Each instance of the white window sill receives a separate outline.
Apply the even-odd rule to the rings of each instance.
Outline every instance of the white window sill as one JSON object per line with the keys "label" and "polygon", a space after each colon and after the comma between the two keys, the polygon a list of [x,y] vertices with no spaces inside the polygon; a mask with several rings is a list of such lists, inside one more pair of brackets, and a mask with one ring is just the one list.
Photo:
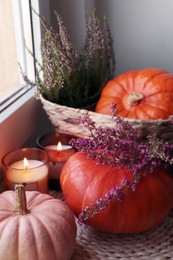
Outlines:
{"label": "white window sill", "polygon": [[20,92],[19,96],[14,96],[14,98],[10,98],[9,105],[7,101],[4,105],[1,105],[1,107],[0,112],[1,110],[0,123],[1,123],[5,120],[10,116],[25,103],[34,96],[35,90],[33,89],[29,89],[27,92],[26,89],[22,92]]}

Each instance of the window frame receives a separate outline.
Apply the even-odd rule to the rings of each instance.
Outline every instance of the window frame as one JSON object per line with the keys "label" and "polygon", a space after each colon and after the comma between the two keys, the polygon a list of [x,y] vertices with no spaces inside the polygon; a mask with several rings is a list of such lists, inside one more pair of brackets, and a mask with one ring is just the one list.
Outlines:
{"label": "window frame", "polygon": [[[41,32],[40,23],[38,17],[36,18],[33,12],[32,7],[39,14],[39,0],[28,0],[26,1],[16,0],[12,1],[14,21],[15,32],[16,36],[16,41],[18,61],[23,70],[27,75],[30,80],[35,81],[35,64],[32,55],[28,52],[27,47],[41,62],[41,53],[39,48],[41,40]],[[21,82],[19,87],[16,91],[11,93],[5,98],[0,102],[0,110],[1,114],[0,119],[0,123],[6,119],[19,108],[31,98],[34,97],[35,89],[29,85],[25,83],[23,79],[19,69],[20,82]]]}

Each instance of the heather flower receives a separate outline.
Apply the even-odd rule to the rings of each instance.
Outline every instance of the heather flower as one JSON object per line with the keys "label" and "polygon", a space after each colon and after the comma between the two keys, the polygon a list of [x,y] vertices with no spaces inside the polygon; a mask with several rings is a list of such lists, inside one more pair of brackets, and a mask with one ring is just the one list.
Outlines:
{"label": "heather flower", "polygon": [[26,82],[36,86],[38,93],[40,93],[49,101],[62,105],[74,107],[83,107],[95,103],[98,99],[102,89],[108,80],[113,79],[115,68],[115,62],[112,36],[105,17],[104,16],[103,23],[96,17],[95,9],[89,15],[86,24],[86,33],[82,47],[78,49],[73,46],[66,28],[60,15],[56,11],[55,13],[57,24],[57,30],[55,31],[47,22],[44,17],[39,16],[41,22],[43,34],[41,43],[42,65],[35,59],[37,65],[36,68],[36,79],[35,84],[28,79],[26,75],[22,72],[23,77]]}
{"label": "heather flower", "polygon": [[104,164],[113,166],[117,166],[121,168],[128,168],[132,173],[132,177],[130,180],[124,179],[121,185],[116,185],[101,198],[96,201],[91,203],[83,209],[79,216],[79,222],[82,223],[88,219],[100,213],[100,211],[105,209],[110,202],[114,199],[121,202],[128,194],[128,190],[135,192],[139,182],[141,182],[146,175],[153,172],[155,168],[162,166],[166,168],[173,164],[173,145],[157,138],[155,134],[151,135],[144,139],[142,135],[126,121],[122,118],[116,116],[116,108],[115,104],[111,104],[111,108],[113,113],[113,119],[115,123],[115,128],[97,126],[95,122],[90,118],[88,112],[81,118],[81,122],[90,132],[90,137],[84,138],[72,139],[71,144],[79,151],[86,154],[88,159],[90,158],[96,160],[96,164]]}

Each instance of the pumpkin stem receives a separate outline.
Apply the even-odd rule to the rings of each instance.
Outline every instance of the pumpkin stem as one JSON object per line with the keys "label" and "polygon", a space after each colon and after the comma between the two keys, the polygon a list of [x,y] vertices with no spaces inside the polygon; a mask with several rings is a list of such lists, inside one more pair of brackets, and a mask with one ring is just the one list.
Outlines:
{"label": "pumpkin stem", "polygon": [[18,215],[25,215],[29,213],[29,210],[27,208],[26,195],[24,187],[25,186],[21,184],[17,184],[18,185],[15,185],[16,201],[16,209],[14,211],[15,214]]}
{"label": "pumpkin stem", "polygon": [[128,103],[131,105],[138,105],[144,97],[143,94],[142,94],[138,92],[135,92],[131,94],[128,96]]}

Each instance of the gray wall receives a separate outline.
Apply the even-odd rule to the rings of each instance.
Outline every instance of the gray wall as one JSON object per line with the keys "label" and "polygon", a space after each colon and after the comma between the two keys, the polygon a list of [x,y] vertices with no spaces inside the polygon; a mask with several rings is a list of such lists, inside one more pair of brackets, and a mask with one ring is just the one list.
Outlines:
{"label": "gray wall", "polygon": [[96,7],[102,15],[105,12],[109,18],[112,34],[113,32],[117,64],[117,73],[132,69],[137,69],[145,67],[160,67],[172,72],[173,70],[173,0],[102,0],[96,0]]}
{"label": "gray wall", "polygon": [[92,9],[95,5],[98,15],[106,15],[110,26],[114,41],[114,47],[116,60],[117,64],[115,73],[116,75],[128,70],[134,69],[138,69],[146,67],[159,67],[167,70],[173,73],[173,0],[94,0],[50,0],[50,22],[56,27],[52,9],[56,9],[60,13],[63,18],[64,22],[67,27],[75,45],[80,46],[83,40],[85,29],[85,9]]}

